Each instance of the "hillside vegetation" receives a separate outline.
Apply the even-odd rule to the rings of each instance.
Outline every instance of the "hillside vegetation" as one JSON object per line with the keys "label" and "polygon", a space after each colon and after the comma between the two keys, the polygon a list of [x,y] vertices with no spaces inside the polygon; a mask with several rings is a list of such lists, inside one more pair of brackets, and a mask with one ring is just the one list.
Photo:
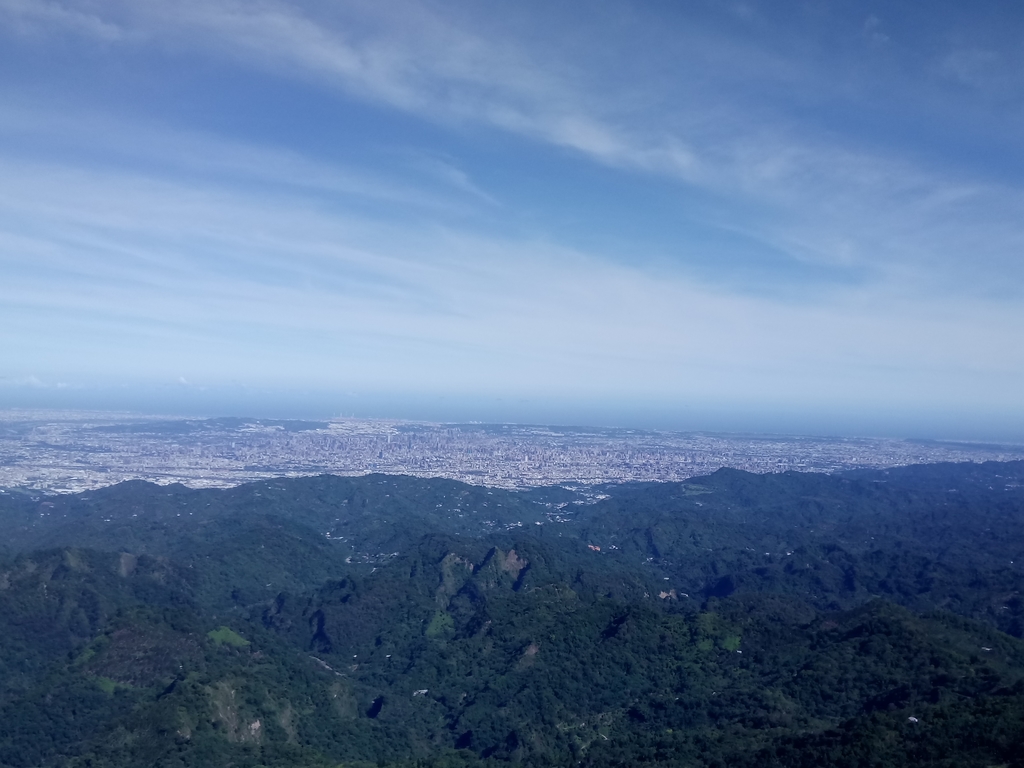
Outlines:
{"label": "hillside vegetation", "polygon": [[519,493],[443,481],[372,475],[358,478],[320,477],[254,483],[229,490],[200,490],[133,482],[68,497],[0,493],[0,516],[5,534],[0,572],[0,766],[32,766],[548,766],[1024,766],[1024,462],[925,466],[830,475],[790,473],[760,476],[726,469],[688,482],[543,489]]}

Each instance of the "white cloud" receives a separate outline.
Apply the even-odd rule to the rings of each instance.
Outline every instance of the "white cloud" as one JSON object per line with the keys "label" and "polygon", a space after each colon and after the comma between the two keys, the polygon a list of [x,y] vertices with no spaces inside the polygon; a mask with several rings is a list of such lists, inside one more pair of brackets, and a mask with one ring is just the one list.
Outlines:
{"label": "white cloud", "polygon": [[1024,330],[1016,306],[987,305],[966,300],[930,302],[890,287],[835,293],[828,303],[789,304],[711,290],[672,270],[639,270],[546,242],[510,240],[409,223],[384,225],[321,210],[298,199],[269,198],[226,188],[159,182],[124,173],[81,173],[7,162],[0,187],[0,267],[7,278],[0,287],[0,345],[24,366],[53,371],[61,363],[123,376],[143,371],[177,380],[180,370],[205,370],[207,378],[256,382],[321,381],[349,387],[382,387],[405,379],[426,390],[511,391],[530,394],[628,395],[664,398],[855,398],[884,389],[895,398],[948,400],[965,379],[980,379],[993,400],[1013,398],[1005,383],[1024,373],[1024,352],[1015,341]]}
{"label": "white cloud", "polygon": [[873,14],[868,16],[864,23],[863,29],[865,37],[874,45],[882,45],[888,43],[890,39],[889,35],[884,32],[882,20]]}
{"label": "white cloud", "polygon": [[996,73],[999,63],[999,56],[997,52],[991,50],[973,49],[957,49],[946,55],[941,64],[941,72],[965,85],[976,86],[984,86],[988,84]]}
{"label": "white cloud", "polygon": [[412,159],[411,164],[414,168],[420,170],[454,188],[468,193],[479,200],[493,206],[500,205],[499,201],[493,196],[478,186],[466,171],[456,165],[451,159],[432,154],[421,152],[410,153]]}
{"label": "white cloud", "polygon": [[[0,376],[0,387],[9,388],[21,388],[40,389],[49,387],[35,375],[28,375],[26,376]],[[58,387],[65,386],[58,384]]]}
{"label": "white cloud", "polygon": [[[578,44],[570,50],[584,58],[574,62],[550,46],[536,45],[519,35],[499,36],[461,5],[445,11],[429,5],[403,2],[353,3],[330,7],[299,3],[193,0],[90,3],[83,1],[46,5],[56,26],[66,17],[86,17],[131,33],[125,40],[237,58],[246,64],[304,78],[437,121],[488,125],[569,149],[613,167],[671,177],[731,202],[719,208],[727,220],[735,203],[754,207],[760,224],[743,224],[746,234],[807,263],[857,265],[876,271],[912,271],[933,290],[977,284],[978,291],[992,290],[994,274],[1002,285],[1024,286],[1024,271],[1015,255],[1024,227],[1009,211],[1024,202],[1022,189],[927,165],[878,148],[867,149],[836,135],[792,124],[785,115],[766,113],[742,102],[735,84],[748,76],[764,86],[823,91],[833,86],[792,62],[783,62],[748,43],[745,48],[715,37],[700,44],[701,28],[685,32],[679,47],[658,56],[646,50],[649,70],[674,68],[675,78],[616,79],[606,65],[588,73],[586,55],[599,62],[595,49]],[[300,159],[280,153],[269,166],[306,184],[344,187],[352,181],[329,178]],[[948,57],[946,68],[961,79],[973,77],[990,58],[988,51],[959,51]],[[434,165],[452,186],[486,199],[461,170]],[[28,4],[9,0],[3,7],[16,18],[37,18]],[[267,164],[226,153],[223,166],[260,168]],[[983,269],[965,271],[965,247],[970,244]],[[869,16],[864,33],[878,36],[883,22]],[[630,94],[640,85],[648,95],[639,102]]]}
{"label": "white cloud", "polygon": [[458,179],[459,170],[449,164],[444,191],[433,185],[419,185],[377,169],[353,168],[317,160],[292,149],[224,139],[212,134],[169,127],[137,120],[125,121],[81,110],[60,112],[11,103],[0,115],[0,137],[6,137],[12,146],[7,155],[13,157],[41,154],[30,149],[13,150],[14,142],[43,144],[43,155],[57,148],[88,146],[92,153],[102,155],[105,163],[115,167],[144,166],[153,176],[190,177],[230,184],[264,184],[283,192],[349,196],[382,203],[396,204],[437,213],[465,213],[467,205],[465,198],[451,194],[453,190],[463,191],[478,199],[488,195],[471,183],[466,175]]}
{"label": "white cloud", "polygon": [[85,36],[105,42],[119,41],[126,37],[125,31],[118,25],[103,19],[97,14],[75,8],[60,2],[44,0],[0,0],[0,18],[6,16],[10,24],[9,29],[24,35],[33,34],[47,34],[55,29]]}

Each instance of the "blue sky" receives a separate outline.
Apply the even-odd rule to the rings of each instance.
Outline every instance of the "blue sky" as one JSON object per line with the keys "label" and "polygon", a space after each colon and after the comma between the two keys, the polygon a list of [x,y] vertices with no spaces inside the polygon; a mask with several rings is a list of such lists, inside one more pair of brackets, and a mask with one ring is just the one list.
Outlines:
{"label": "blue sky", "polygon": [[86,406],[203,413],[333,414],[617,424],[674,428],[1024,439],[1024,9],[1014,2],[868,4],[860,2],[292,2],[216,0],[0,0],[0,406]]}

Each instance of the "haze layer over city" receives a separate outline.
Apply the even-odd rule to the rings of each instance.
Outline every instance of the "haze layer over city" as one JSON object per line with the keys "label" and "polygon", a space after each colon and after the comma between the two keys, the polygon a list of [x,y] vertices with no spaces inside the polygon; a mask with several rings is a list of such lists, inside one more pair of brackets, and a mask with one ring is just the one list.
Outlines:
{"label": "haze layer over city", "polygon": [[191,416],[293,417],[570,425],[656,430],[1024,442],[1024,150],[1024,10],[1003,2],[873,5],[857,2],[544,3],[228,1],[0,0],[0,408],[123,411]]}
{"label": "haze layer over city", "polygon": [[930,462],[1003,461],[1024,458],[1024,446],[867,438],[834,438],[673,432],[627,429],[488,424],[448,424],[394,420],[340,418],[318,421],[225,418],[186,419],[97,412],[4,411],[0,413],[0,489],[34,492],[81,492],[128,480],[184,484],[192,488],[229,487],[248,481],[326,473],[356,476],[375,472],[450,479],[496,487],[519,489],[559,484],[581,488],[602,484],[635,481],[679,481],[729,467],[758,473],[790,471],[822,472],[891,467]]}

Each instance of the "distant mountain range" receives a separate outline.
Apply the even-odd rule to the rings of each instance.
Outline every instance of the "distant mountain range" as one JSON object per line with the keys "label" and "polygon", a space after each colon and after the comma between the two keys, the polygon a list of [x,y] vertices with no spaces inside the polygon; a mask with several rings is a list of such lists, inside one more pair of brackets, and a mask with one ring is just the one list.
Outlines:
{"label": "distant mountain range", "polygon": [[76,495],[0,494],[3,554],[0,565],[0,766],[249,766],[422,765],[963,766],[1024,766],[1024,462],[989,462],[822,474],[751,474],[730,469],[687,481],[508,491],[448,481],[381,475],[271,480],[219,491],[131,482]]}

